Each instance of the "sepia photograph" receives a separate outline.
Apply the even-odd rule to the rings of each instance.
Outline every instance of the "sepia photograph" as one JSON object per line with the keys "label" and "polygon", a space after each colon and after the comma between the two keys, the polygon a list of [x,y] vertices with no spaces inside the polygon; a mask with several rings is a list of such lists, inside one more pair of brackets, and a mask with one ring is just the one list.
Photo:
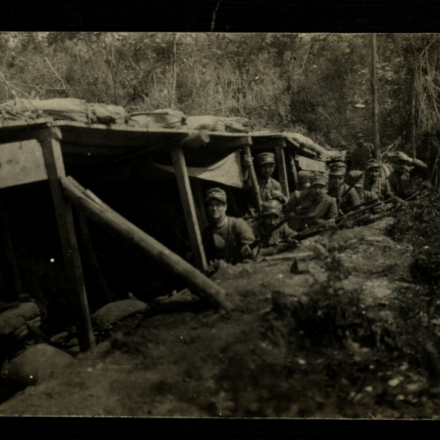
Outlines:
{"label": "sepia photograph", "polygon": [[440,33],[215,33],[216,9],[208,32],[0,32],[0,416],[68,416],[319,419],[440,419]]}

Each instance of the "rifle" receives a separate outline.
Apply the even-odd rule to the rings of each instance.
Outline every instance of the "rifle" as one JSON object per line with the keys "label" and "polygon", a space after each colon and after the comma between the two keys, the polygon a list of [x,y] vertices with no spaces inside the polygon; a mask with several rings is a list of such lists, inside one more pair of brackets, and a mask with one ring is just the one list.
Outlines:
{"label": "rifle", "polygon": [[250,249],[254,249],[259,246],[260,246],[262,242],[266,239],[270,238],[275,231],[277,230],[290,220],[292,218],[296,216],[292,213],[288,215],[276,225],[271,228],[264,234],[260,237],[255,240],[254,242],[249,245]]}

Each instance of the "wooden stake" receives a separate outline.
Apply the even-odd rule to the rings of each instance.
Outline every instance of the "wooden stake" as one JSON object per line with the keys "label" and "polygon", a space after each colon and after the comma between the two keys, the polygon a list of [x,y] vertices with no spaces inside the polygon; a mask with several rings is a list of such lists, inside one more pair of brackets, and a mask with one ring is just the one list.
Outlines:
{"label": "wooden stake", "polygon": [[[283,192],[286,197],[289,197],[290,195],[288,182],[286,165],[284,149],[284,145],[281,145],[275,148],[279,179],[280,179],[280,184]],[[284,144],[284,140],[283,143]]]}
{"label": "wooden stake", "polygon": [[52,129],[45,129],[40,131],[38,139],[42,147],[47,172],[53,200],[55,211],[68,279],[72,294],[72,303],[78,324],[78,338],[81,351],[87,351],[95,346],[87,298],[73,220],[72,209],[68,202],[64,199],[59,179],[65,176],[65,172],[59,140],[61,136],[58,130]]}
{"label": "wooden stake", "polygon": [[171,153],[181,200],[183,206],[184,214],[190,242],[196,266],[204,272],[208,267],[202,241],[201,234],[195,208],[194,201],[191,189],[182,148],[180,146],[172,148]]}
{"label": "wooden stake", "polygon": [[290,159],[291,168],[294,179],[295,186],[295,190],[298,190],[299,184],[298,174],[294,158],[292,155],[289,155]]}
{"label": "wooden stake", "polygon": [[250,145],[252,144],[252,140],[249,136],[248,140],[248,144],[243,147],[244,154],[250,159],[249,171],[251,180],[252,187],[256,204],[257,204],[257,208],[259,215],[261,215],[262,209],[262,199],[260,190],[254,166],[252,159],[252,153],[251,155]]}
{"label": "wooden stake", "polygon": [[91,193],[83,188],[70,177],[60,179],[64,189],[64,194],[73,205],[84,212],[87,217],[96,222],[104,228],[123,237],[128,242],[134,246],[158,264],[166,267],[179,278],[186,283],[191,292],[215,306],[227,311],[232,308],[226,299],[224,290],[194,267],[153,238],[138,228],[113,210],[95,196],[89,197]]}

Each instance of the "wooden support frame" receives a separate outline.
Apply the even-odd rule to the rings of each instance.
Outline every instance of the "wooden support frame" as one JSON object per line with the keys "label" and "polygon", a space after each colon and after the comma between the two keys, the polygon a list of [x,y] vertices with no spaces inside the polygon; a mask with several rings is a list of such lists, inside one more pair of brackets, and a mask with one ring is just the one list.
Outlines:
{"label": "wooden support frame", "polygon": [[250,149],[250,145],[252,145],[252,140],[251,136],[246,138],[246,143],[243,147],[244,154],[251,159],[250,164],[248,168],[249,170],[250,176],[253,192],[259,215],[261,215],[262,209],[262,199],[260,190],[257,177],[252,159],[252,154]]}
{"label": "wooden support frame", "polygon": [[277,164],[279,178],[281,187],[283,192],[286,197],[289,197],[290,195],[287,172],[285,156],[284,148],[285,144],[283,140],[282,143],[275,147],[276,160]]}
{"label": "wooden support frame", "polygon": [[187,171],[186,164],[182,148],[180,145],[171,149],[171,153],[179,191],[182,204],[191,247],[196,266],[199,270],[206,271],[208,267],[204,250],[202,240],[199,224],[197,217],[193,196]]}
{"label": "wooden support frame", "polygon": [[64,198],[60,181],[60,177],[65,177],[65,173],[60,144],[61,135],[58,128],[48,128],[39,131],[38,136],[38,140],[42,148],[46,168],[54,205],[55,212],[69,284],[71,288],[71,294],[72,304],[78,324],[77,330],[78,334],[78,339],[81,351],[87,351],[95,346],[88,304],[75,230],[71,205]]}

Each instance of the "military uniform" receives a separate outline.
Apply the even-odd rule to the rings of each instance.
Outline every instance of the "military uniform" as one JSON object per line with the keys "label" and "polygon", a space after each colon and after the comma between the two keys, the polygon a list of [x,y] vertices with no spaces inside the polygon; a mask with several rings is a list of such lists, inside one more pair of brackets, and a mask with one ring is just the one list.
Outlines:
{"label": "military uniform", "polygon": [[[359,170],[364,171],[366,168],[367,162],[375,156],[375,150],[373,145],[369,143],[364,143],[360,147],[359,145],[355,147],[351,154],[351,170]],[[362,138],[363,140],[363,134],[358,132],[357,139]]]}
{"label": "military uniform", "polygon": [[[374,200],[379,201],[378,197],[376,193],[363,189],[364,185],[364,173],[359,170],[354,170],[349,172],[349,179],[348,183],[350,185],[354,183],[354,187],[357,192],[359,198],[360,204],[365,204]],[[380,207],[371,208],[371,212],[374,214],[380,212]]]}
{"label": "military uniform", "polygon": [[[338,208],[344,212],[349,208],[353,208],[360,204],[359,198],[356,191],[353,187],[348,191],[349,187],[346,183],[342,183],[342,184],[339,188],[329,187],[328,196],[333,197],[336,201]],[[345,176],[346,170],[346,165],[342,162],[338,162],[330,166],[330,171],[329,176]]]}
{"label": "military uniform", "polygon": [[[338,214],[336,202],[334,198],[324,194],[321,200],[317,200],[313,196],[311,189],[300,191],[295,191],[285,206],[284,210],[286,214],[294,213],[295,217],[289,223],[290,228],[295,231],[300,232],[306,229],[310,226],[317,226],[323,224],[328,220],[335,219]],[[311,179],[310,188],[317,184],[327,186],[327,179],[323,176],[316,176]]]}
{"label": "military uniform", "polygon": [[[263,218],[253,226],[254,234],[257,238],[262,238],[260,254],[263,255],[271,255],[288,249],[289,247],[287,241],[295,235],[297,234],[289,228],[287,224],[284,224],[277,229],[268,237],[267,235],[268,231],[265,226],[264,221],[264,217],[268,215],[275,214],[280,220],[282,215],[281,206],[277,201],[273,200],[263,204],[262,215]],[[284,241],[284,249],[282,244]]]}
{"label": "military uniform", "polygon": [[[214,224],[212,218],[210,224],[205,227],[202,232],[202,240],[208,262],[209,261],[224,259],[228,262],[238,262],[243,259],[241,251],[244,246],[252,244],[255,240],[255,238],[251,228],[243,219],[226,216],[217,218],[217,224]],[[206,203],[214,199],[226,205],[226,194],[221,188],[212,188],[207,193],[205,201]]]}
{"label": "military uniform", "polygon": [[[414,188],[413,179],[414,175],[418,173],[421,168],[423,172],[426,168],[426,164],[419,160],[413,158],[412,162],[416,167],[406,167],[402,175],[393,170],[388,177],[388,181],[392,192],[398,197],[404,200],[412,196],[415,190]],[[410,159],[407,156],[400,152],[396,152],[391,158],[394,163],[397,164],[408,163]]]}
{"label": "military uniform", "polygon": [[237,262],[242,260],[240,250],[246,245],[250,245],[255,241],[255,237],[249,225],[242,219],[227,216],[223,225],[217,227],[213,225],[209,225],[205,227],[202,233],[202,239],[204,246],[207,259],[209,261],[217,259],[223,259],[229,262]]}

